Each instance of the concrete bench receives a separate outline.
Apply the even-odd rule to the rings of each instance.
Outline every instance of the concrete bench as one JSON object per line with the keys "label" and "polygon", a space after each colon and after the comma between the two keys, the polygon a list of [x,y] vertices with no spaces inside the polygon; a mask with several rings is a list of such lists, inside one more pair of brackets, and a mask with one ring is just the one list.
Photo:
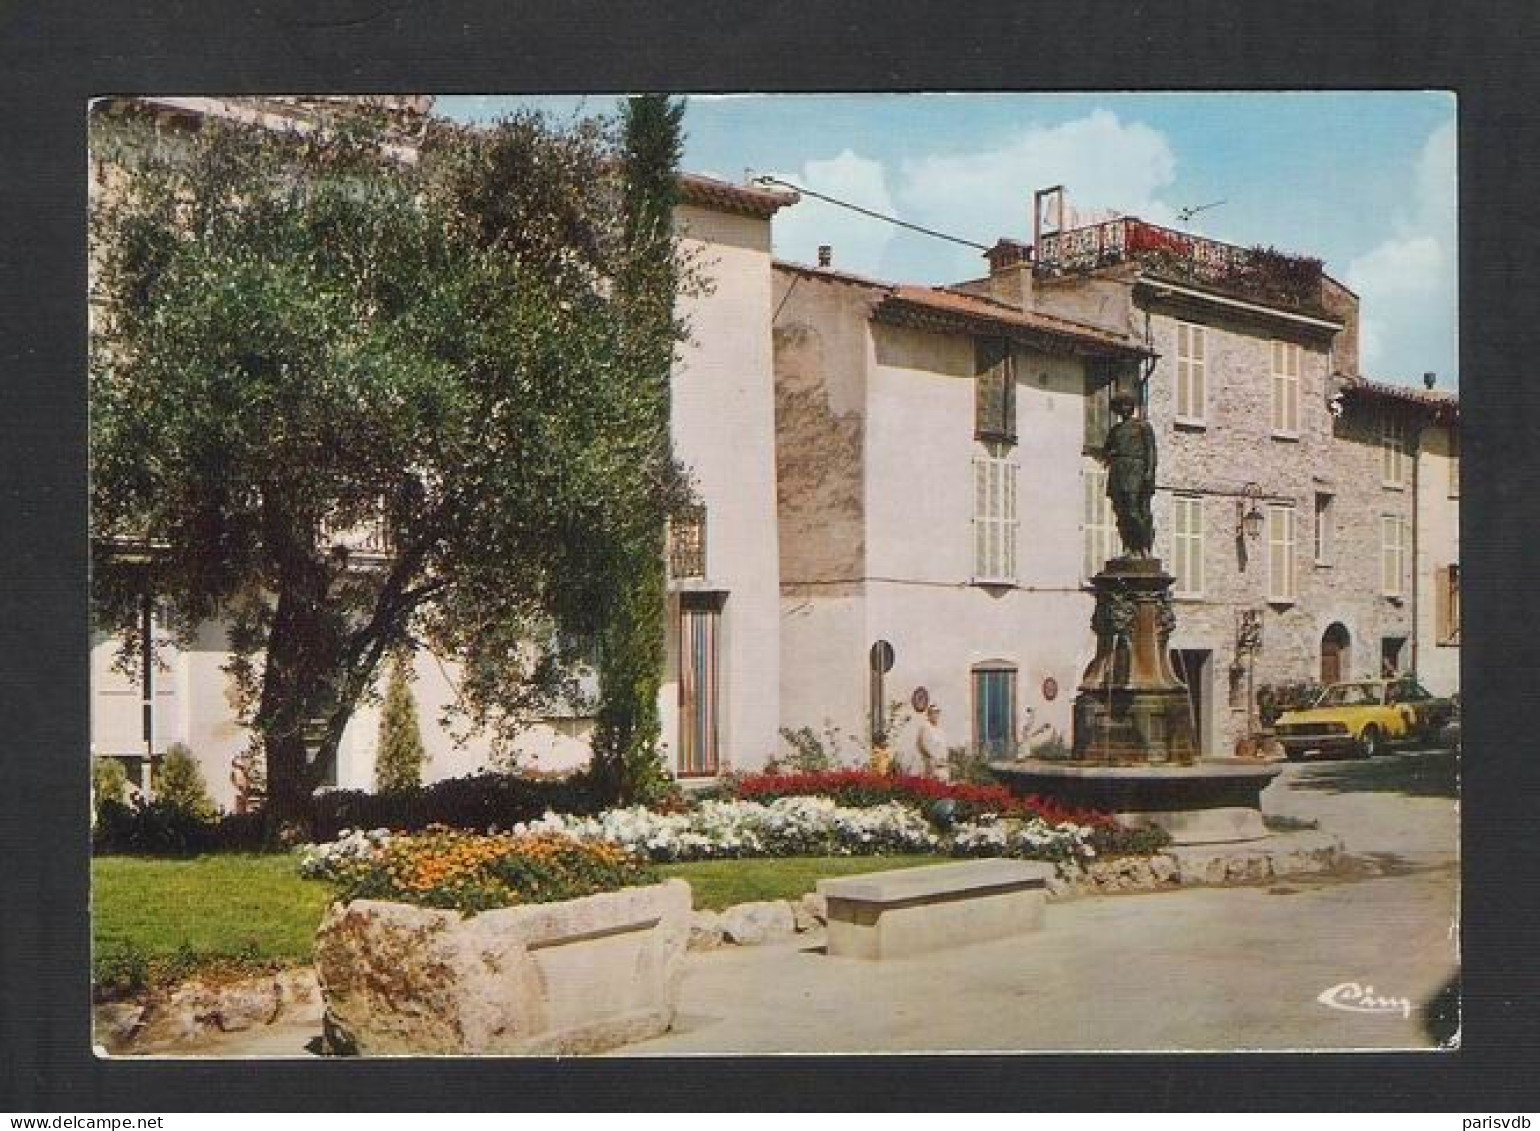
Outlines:
{"label": "concrete bench", "polygon": [[827,900],[827,954],[872,959],[904,957],[962,945],[1011,937],[1039,929],[1046,905],[1046,885],[1055,870],[1052,864],[1004,859],[980,859],[956,863],[863,874],[818,881],[818,890]]}

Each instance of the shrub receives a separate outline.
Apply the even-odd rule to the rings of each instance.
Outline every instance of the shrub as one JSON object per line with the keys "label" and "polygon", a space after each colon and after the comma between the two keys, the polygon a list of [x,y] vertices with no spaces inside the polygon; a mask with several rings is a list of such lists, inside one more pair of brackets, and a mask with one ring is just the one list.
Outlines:
{"label": "shrub", "polygon": [[299,868],[306,877],[328,879],[340,885],[343,899],[382,899],[471,913],[499,907],[566,900],[626,887],[658,882],[659,876],[641,858],[612,843],[582,841],[555,834],[515,835],[509,834],[477,835],[436,826],[417,836],[354,833],[333,844],[306,847]]}
{"label": "shrub", "polygon": [[1117,856],[1150,855],[1158,852],[1169,846],[1172,841],[1170,834],[1157,826],[1130,828],[1112,822],[1093,827],[1089,841],[1098,856],[1107,857]]}
{"label": "shrub", "polygon": [[405,661],[397,659],[391,667],[380,724],[375,774],[375,789],[384,792],[418,788],[422,783],[422,771],[426,756]]}
{"label": "shrub", "polygon": [[1046,760],[1059,760],[1068,759],[1071,755],[1071,750],[1060,732],[1050,727],[1045,729],[1049,732],[1045,737],[1031,745],[1029,753],[1032,758]]}
{"label": "shrub", "polygon": [[986,786],[997,784],[997,780],[989,769],[991,756],[988,752],[963,746],[953,746],[948,749],[948,775],[950,782]]}
{"label": "shrub", "polygon": [[[438,825],[470,830],[507,829],[549,811],[591,814],[601,808],[590,779],[585,773],[562,779],[537,779],[508,774],[482,774],[440,781],[425,787],[380,794],[354,790],[335,790],[315,795],[310,802],[310,836],[317,840],[331,840],[347,829],[382,827],[411,832]],[[218,816],[194,814],[161,798],[149,803],[103,805],[92,839],[95,854],[185,855],[217,851],[260,851],[270,847],[264,841],[264,814],[259,811]]]}
{"label": "shrub", "polygon": [[128,789],[127,775],[121,762],[117,758],[99,757],[92,760],[92,782],[93,814],[98,820],[103,805],[110,802],[120,804],[124,802]]}
{"label": "shrub", "polygon": [[507,829],[547,812],[596,813],[603,805],[592,776],[586,771],[564,778],[541,779],[503,773],[488,773],[441,780],[418,789],[379,793],[356,790],[334,790],[316,795],[311,801],[310,834],[315,840],[334,840],[343,830],[382,827],[414,833],[435,825],[467,830]]}
{"label": "shrub", "polygon": [[1265,684],[1257,688],[1256,693],[1258,715],[1262,726],[1271,727],[1281,715],[1291,710],[1312,707],[1325,687],[1314,679],[1275,684]]}
{"label": "shrub", "polygon": [[156,803],[181,811],[191,817],[206,821],[213,820],[217,812],[209,796],[201,770],[190,749],[183,743],[174,743],[167,748],[153,780],[153,789]]}
{"label": "shrub", "polygon": [[130,996],[141,992],[149,986],[149,960],[143,950],[133,943],[122,943],[97,949],[92,956],[93,996],[100,1000]]}
{"label": "shrub", "polygon": [[207,981],[230,981],[281,969],[282,963],[262,956],[255,944],[247,944],[228,952],[209,953],[197,951],[185,941],[171,954],[151,955],[133,941],[120,941],[97,948],[92,955],[92,997],[97,1002],[119,1000],[170,987],[194,977]]}
{"label": "shrub", "polygon": [[777,764],[786,766],[796,773],[822,773],[832,771],[838,764],[839,733],[835,728],[826,727],[822,738],[810,727],[804,726],[799,728],[780,727],[780,734],[792,751],[788,756]]}

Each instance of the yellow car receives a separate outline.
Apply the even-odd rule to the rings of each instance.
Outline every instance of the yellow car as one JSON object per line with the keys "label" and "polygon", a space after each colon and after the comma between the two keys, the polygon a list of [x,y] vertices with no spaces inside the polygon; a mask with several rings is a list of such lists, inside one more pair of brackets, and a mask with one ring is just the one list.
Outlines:
{"label": "yellow car", "polygon": [[1326,687],[1311,708],[1286,712],[1275,723],[1274,734],[1292,761],[1316,752],[1369,757],[1381,752],[1390,743],[1436,735],[1450,720],[1453,713],[1452,701],[1431,696],[1413,677],[1339,683]]}

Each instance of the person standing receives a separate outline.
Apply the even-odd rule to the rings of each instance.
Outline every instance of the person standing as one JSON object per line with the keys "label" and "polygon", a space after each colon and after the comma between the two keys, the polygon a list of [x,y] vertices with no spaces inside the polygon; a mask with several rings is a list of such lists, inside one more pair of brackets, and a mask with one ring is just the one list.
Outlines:
{"label": "person standing", "polygon": [[946,780],[949,775],[949,741],[941,723],[941,708],[933,702],[928,708],[919,728],[917,743],[921,772],[923,776]]}

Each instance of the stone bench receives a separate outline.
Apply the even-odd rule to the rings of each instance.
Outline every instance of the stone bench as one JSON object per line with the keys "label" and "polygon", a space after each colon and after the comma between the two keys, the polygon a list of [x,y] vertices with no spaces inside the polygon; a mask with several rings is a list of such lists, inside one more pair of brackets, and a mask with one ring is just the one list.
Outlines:
{"label": "stone bench", "polygon": [[1039,929],[1044,915],[1047,881],[1056,873],[1052,864],[1004,859],[981,859],[962,862],[864,874],[818,881],[818,891],[827,899],[827,953],[832,956],[879,959],[911,956],[952,947],[1016,936]]}

